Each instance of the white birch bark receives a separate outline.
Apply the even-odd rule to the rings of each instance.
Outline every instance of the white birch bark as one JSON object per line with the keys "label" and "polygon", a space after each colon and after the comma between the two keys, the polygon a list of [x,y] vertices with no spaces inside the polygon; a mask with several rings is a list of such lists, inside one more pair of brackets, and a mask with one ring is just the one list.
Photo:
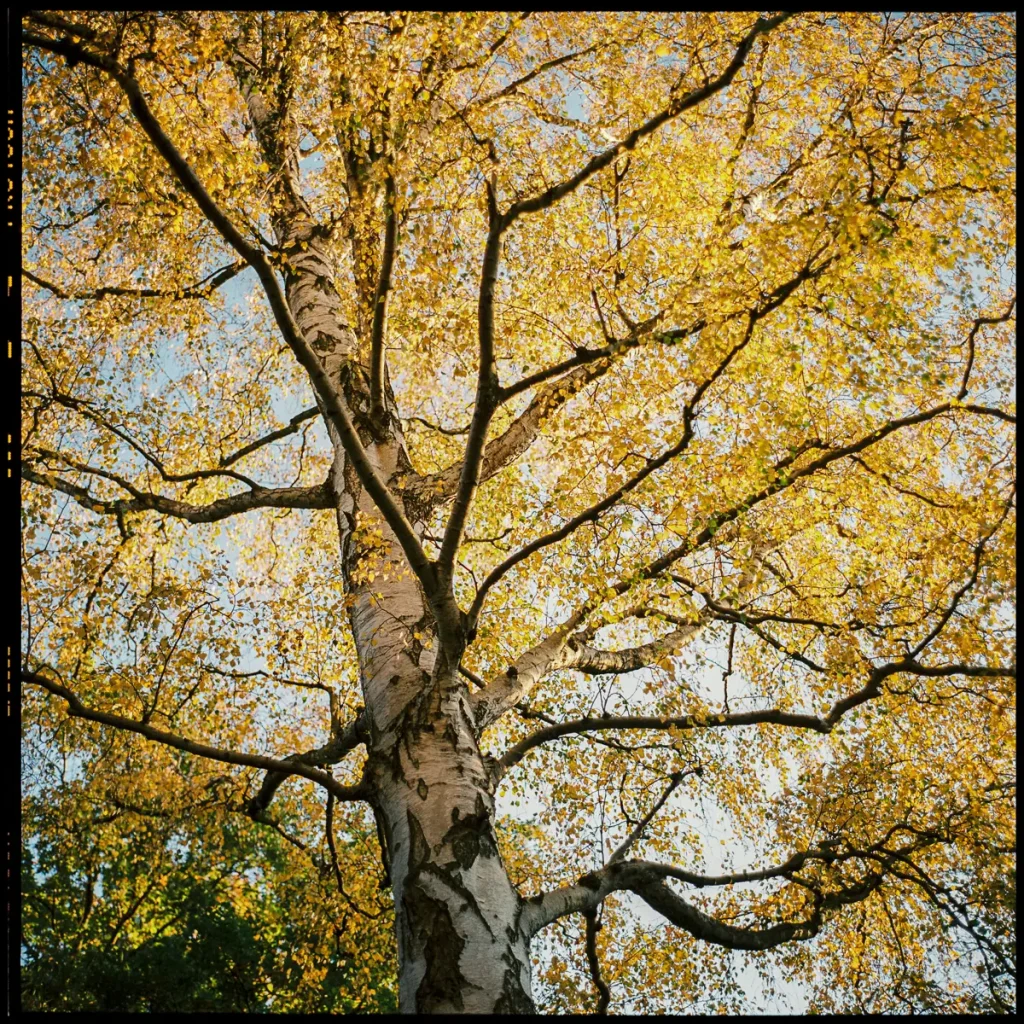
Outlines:
{"label": "white birch bark", "polygon": [[[367,720],[368,762],[364,777],[386,846],[384,854],[393,890],[399,955],[400,1010],[410,1013],[478,1012],[535,1013],[530,984],[529,936],[519,923],[525,903],[511,882],[499,855],[494,832],[494,782],[476,742],[479,730],[462,680],[436,658],[437,628],[421,583],[411,571],[393,530],[362,485],[330,416],[324,416],[335,454],[330,481],[337,515],[341,556]],[[244,69],[239,75],[250,116],[268,161],[284,179],[283,211],[274,219],[278,244],[290,252],[284,290],[291,314],[320,360],[356,428],[370,463],[386,484],[413,475],[394,401],[385,380],[383,422],[371,423],[369,376],[360,359],[358,331],[343,321],[331,264],[291,178],[298,171],[288,147],[287,112],[270,110],[261,93],[249,87]],[[413,508],[404,511],[421,534]]]}
{"label": "white birch bark", "polygon": [[[519,923],[524,902],[508,877],[495,841],[493,782],[476,741],[477,725],[462,681],[434,671],[437,639],[422,588],[408,568],[397,539],[347,462],[339,435],[330,428],[335,457],[332,477],[343,566],[351,600],[350,621],[357,651],[369,729],[367,782],[385,838],[395,907],[399,957],[399,993],[402,1012],[534,1012],[530,983],[529,937]],[[369,401],[360,385],[352,330],[341,324],[328,269],[313,243],[298,263],[285,291],[293,314],[341,391],[356,423],[366,414]],[[382,440],[366,430],[363,445],[385,482],[409,468],[395,416]],[[359,539],[368,533],[382,539],[368,548]]]}

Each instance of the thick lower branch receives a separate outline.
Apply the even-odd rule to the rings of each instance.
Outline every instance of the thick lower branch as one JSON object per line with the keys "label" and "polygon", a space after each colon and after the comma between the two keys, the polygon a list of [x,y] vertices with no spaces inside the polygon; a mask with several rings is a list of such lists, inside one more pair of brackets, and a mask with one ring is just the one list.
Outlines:
{"label": "thick lower branch", "polygon": [[[587,913],[595,910],[603,900],[616,891],[633,891],[669,921],[700,939],[727,948],[755,951],[766,950],[790,941],[808,939],[817,934],[823,922],[823,913],[864,899],[879,887],[899,855],[889,852],[872,854],[870,859],[880,864],[883,870],[869,873],[858,881],[851,882],[824,895],[815,883],[805,881],[800,884],[813,895],[813,908],[808,917],[792,922],[781,922],[761,929],[726,924],[690,904],[668,886],[667,878],[677,878],[698,887],[727,885],[776,878],[787,878],[810,860],[832,865],[838,858],[830,849],[816,849],[794,855],[782,864],[770,869],[715,877],[698,875],[667,865],[641,861],[616,862],[582,877],[576,884],[548,892],[529,899],[522,922],[531,936],[555,920],[572,913]],[[849,860],[858,855],[851,852],[844,859]]]}
{"label": "thick lower branch", "polygon": [[[582,642],[594,632],[592,628],[573,633],[590,611],[590,603],[579,609],[546,638],[525,653],[501,676],[485,684],[482,691],[472,696],[479,729],[483,729],[528,694],[541,678],[552,671],[569,668],[586,673],[626,673],[650,665],[669,654],[676,653],[695,639],[713,618],[709,609],[703,609],[695,623],[680,624],[676,630],[648,644],[616,652],[600,651]],[[746,595],[756,581],[757,571],[767,553],[778,544],[773,540],[757,540],[752,551],[752,563],[740,576],[737,586],[737,600]]]}
{"label": "thick lower branch", "polygon": [[565,660],[567,651],[566,642],[572,632],[579,624],[585,612],[580,612],[570,618],[540,643],[526,652],[500,676],[487,682],[483,689],[473,694],[470,698],[478,731],[482,731],[529,693],[537,682],[549,672],[562,666]]}
{"label": "thick lower branch", "polygon": [[368,792],[362,785],[348,786],[341,784],[329,774],[302,763],[220,748],[190,740],[126,717],[89,708],[71,691],[35,672],[22,670],[20,674],[21,680],[41,687],[67,701],[69,715],[139,734],[151,740],[209,759],[282,773],[286,776],[293,774],[300,775],[323,786],[339,800],[365,800]]}
{"label": "thick lower branch", "polygon": [[196,524],[214,522],[258,508],[328,509],[335,505],[326,483],[307,487],[275,488],[269,489],[257,488],[247,492],[216,500],[206,505],[196,505],[128,487],[133,496],[131,500],[101,500],[94,497],[87,489],[50,474],[42,473],[23,465],[21,469],[22,478],[67,494],[83,507],[97,513],[120,516],[127,512],[154,511]]}
{"label": "thick lower branch", "polygon": [[567,666],[585,674],[626,674],[654,664],[660,659],[679,652],[682,646],[693,640],[706,626],[707,621],[699,621],[693,624],[681,627],[651,642],[631,648],[615,651],[600,650],[584,644],[577,645]]}

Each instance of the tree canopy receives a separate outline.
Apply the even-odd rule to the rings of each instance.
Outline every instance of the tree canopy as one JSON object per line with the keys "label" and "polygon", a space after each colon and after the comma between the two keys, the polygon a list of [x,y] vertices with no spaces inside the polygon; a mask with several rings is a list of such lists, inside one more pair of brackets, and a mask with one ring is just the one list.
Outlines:
{"label": "tree canopy", "polygon": [[1015,369],[1015,16],[999,14],[33,12],[25,17],[22,395],[23,1006],[41,1009],[748,1011],[780,998],[812,1012],[1011,1012],[1015,1004]]}

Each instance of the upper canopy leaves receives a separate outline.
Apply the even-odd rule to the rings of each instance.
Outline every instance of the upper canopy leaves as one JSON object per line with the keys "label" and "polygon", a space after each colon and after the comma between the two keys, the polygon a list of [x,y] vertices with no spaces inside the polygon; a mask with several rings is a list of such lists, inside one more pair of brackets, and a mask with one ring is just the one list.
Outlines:
{"label": "upper canopy leaves", "polygon": [[[308,778],[359,745],[360,671],[346,614],[354,589],[384,587],[382,518],[391,527],[441,626],[417,625],[409,643],[444,648],[480,686],[473,700],[485,743],[504,759],[506,793],[545,801],[536,821],[502,824],[503,851],[547,921],[628,887],[682,930],[655,946],[612,907],[592,945],[617,993],[676,1000],[703,987],[692,936],[744,949],[814,934],[814,953],[785,953],[789,973],[815,979],[821,1009],[1006,1008],[1005,873],[1012,844],[1014,401],[1015,22],[1009,16],[668,14],[92,13],[30,15],[25,24],[25,668],[74,693],[86,708],[210,746],[282,758],[307,750]],[[31,686],[25,714],[37,751],[72,751],[95,773],[106,736]],[[331,369],[284,299],[312,257],[352,351]],[[354,561],[339,569],[326,416],[374,506],[351,521]],[[171,766],[139,747],[125,773],[141,791],[174,785]],[[578,988],[557,956],[544,975],[553,1007],[578,1007]],[[742,855],[721,864],[695,830],[721,816]],[[357,754],[340,771],[336,793],[359,780]],[[636,832],[618,875],[601,867]],[[389,443],[403,453],[386,472],[379,452]],[[251,758],[238,781],[257,789]]]}

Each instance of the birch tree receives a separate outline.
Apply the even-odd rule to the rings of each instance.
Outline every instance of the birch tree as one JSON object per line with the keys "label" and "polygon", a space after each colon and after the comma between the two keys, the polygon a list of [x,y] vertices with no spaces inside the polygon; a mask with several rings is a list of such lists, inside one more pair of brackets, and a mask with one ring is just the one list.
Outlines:
{"label": "birch tree", "polygon": [[[815,1010],[1011,1010],[1013,990],[1014,625],[1015,19],[1007,15],[31,12],[24,21],[22,716],[33,786],[83,806],[117,801],[183,822],[179,842],[246,817],[297,842],[338,885],[329,907],[380,907],[394,935],[363,944],[366,967],[391,972],[406,1013],[743,1009],[739,969],[802,989]],[[283,912],[300,916],[311,902],[276,874]],[[323,957],[303,960],[311,985],[324,976]],[[355,912],[333,925],[353,935],[365,919]]]}

